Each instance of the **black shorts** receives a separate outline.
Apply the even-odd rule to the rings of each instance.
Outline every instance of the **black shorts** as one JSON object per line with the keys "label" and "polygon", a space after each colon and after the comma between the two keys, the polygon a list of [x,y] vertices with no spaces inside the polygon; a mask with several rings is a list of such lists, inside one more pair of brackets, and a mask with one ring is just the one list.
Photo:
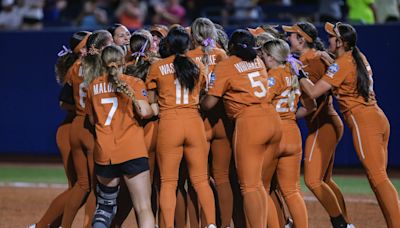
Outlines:
{"label": "black shorts", "polygon": [[96,163],[95,164],[95,171],[96,175],[106,178],[111,178],[122,177],[122,175],[127,175],[134,176],[143,172],[149,170],[148,158],[144,157],[143,157],[135,159],[131,160],[130,160],[123,163],[110,165],[100,165]]}

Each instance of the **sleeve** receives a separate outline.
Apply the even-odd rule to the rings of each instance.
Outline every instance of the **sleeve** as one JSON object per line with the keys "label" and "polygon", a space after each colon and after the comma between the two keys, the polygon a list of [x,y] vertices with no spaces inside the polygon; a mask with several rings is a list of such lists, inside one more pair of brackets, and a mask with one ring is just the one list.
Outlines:
{"label": "sleeve", "polygon": [[131,85],[134,91],[135,96],[137,100],[144,100],[148,102],[148,94],[146,88],[146,87],[143,81],[139,79],[137,79]]}
{"label": "sleeve", "polygon": [[148,73],[145,85],[148,90],[152,90],[157,88],[157,79],[158,75],[157,68],[157,64],[152,64],[154,65],[151,65]]}
{"label": "sleeve", "polygon": [[211,85],[210,86],[208,91],[208,95],[212,95],[218,97],[222,97],[223,95],[227,90],[229,86],[229,76],[231,71],[227,70],[223,65],[219,64],[217,64],[214,70],[213,77],[214,83]]}
{"label": "sleeve", "polygon": [[269,89],[268,93],[270,94],[270,98],[272,99],[277,96],[278,96],[286,89],[284,85],[285,85],[283,81],[281,80],[284,78],[279,76],[281,75],[273,74],[269,74],[268,77],[268,85]]}
{"label": "sleeve", "polygon": [[223,49],[219,49],[219,52],[217,58],[217,62],[219,62],[229,57],[227,55],[226,53]]}
{"label": "sleeve", "polygon": [[61,90],[59,97],[59,101],[61,101],[74,106],[75,102],[73,95],[73,90],[72,86],[68,83],[65,83],[62,89]]}
{"label": "sleeve", "polygon": [[328,68],[326,72],[322,77],[322,81],[323,80],[327,82],[334,87],[339,87],[347,76],[347,72],[349,72],[348,67],[347,68],[345,64],[338,63],[340,62],[336,62],[331,65]]}

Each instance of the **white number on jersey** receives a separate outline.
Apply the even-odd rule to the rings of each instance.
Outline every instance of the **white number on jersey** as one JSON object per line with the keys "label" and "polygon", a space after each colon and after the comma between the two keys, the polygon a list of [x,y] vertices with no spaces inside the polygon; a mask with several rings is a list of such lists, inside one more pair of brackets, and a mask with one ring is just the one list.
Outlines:
{"label": "white number on jersey", "polygon": [[260,80],[255,80],[254,78],[262,75],[259,73],[261,72],[257,71],[248,74],[248,77],[251,83],[251,86],[254,88],[259,87],[261,90],[261,92],[257,91],[254,91],[254,95],[259,98],[265,97],[267,92],[266,88],[265,87]]}
{"label": "white number on jersey", "polygon": [[84,90],[85,87],[86,89],[86,84],[87,83],[83,82],[79,84],[79,103],[82,108],[85,108],[85,102],[87,95],[87,94]]}
{"label": "white number on jersey", "polygon": [[[282,92],[280,96],[285,97],[280,99],[279,99],[276,105],[276,111],[279,112],[294,112],[296,111],[295,106],[295,102],[294,104],[295,99],[294,99],[296,95],[299,95],[300,97],[301,93],[300,91],[297,87],[295,90],[292,90],[288,89],[283,92]],[[287,103],[288,108],[281,107],[286,103]],[[289,102],[289,97],[292,97],[291,102]]]}
{"label": "white number on jersey", "polygon": [[112,104],[112,106],[108,114],[107,118],[105,122],[105,126],[109,126],[111,123],[113,117],[117,109],[118,105],[118,101],[117,97],[113,97],[111,98],[102,98],[101,100],[101,104]]}
{"label": "white number on jersey", "polygon": [[[184,104],[189,104],[189,89],[182,86],[181,84],[177,78],[174,82],[176,86],[176,104]],[[182,102],[182,95],[181,97],[182,91],[182,87],[183,87],[183,103]]]}

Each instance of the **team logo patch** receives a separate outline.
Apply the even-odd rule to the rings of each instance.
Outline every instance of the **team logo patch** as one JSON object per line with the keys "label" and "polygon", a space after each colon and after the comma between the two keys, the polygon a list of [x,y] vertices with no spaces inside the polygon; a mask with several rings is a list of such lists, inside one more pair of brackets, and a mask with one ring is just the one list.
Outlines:
{"label": "team logo patch", "polygon": [[336,73],[339,69],[339,67],[337,63],[333,63],[335,64],[330,65],[328,69],[326,74],[328,74],[326,75],[332,78]]}
{"label": "team logo patch", "polygon": [[271,78],[268,78],[268,86],[271,87],[275,85],[275,79],[273,77],[269,77]]}
{"label": "team logo patch", "polygon": [[216,78],[215,73],[212,73],[210,74],[209,83],[211,86],[214,85],[215,81]]}
{"label": "team logo patch", "polygon": [[142,91],[141,91],[143,96],[147,97],[148,95],[148,94],[146,89],[142,89]]}

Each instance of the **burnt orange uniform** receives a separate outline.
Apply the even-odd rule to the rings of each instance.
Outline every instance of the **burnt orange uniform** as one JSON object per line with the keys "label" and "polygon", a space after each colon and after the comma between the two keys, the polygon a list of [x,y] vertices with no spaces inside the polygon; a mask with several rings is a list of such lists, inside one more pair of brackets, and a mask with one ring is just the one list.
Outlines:
{"label": "burnt orange uniform", "polygon": [[154,63],[150,68],[146,83],[149,90],[156,89],[158,94],[158,101],[160,108],[160,117],[157,141],[157,148],[156,155],[158,164],[160,169],[161,179],[160,206],[164,225],[168,228],[174,227],[174,215],[176,203],[176,192],[180,162],[184,155],[189,171],[190,179],[198,196],[201,205],[204,210],[206,218],[208,224],[215,224],[215,214],[214,197],[208,182],[208,175],[207,171],[208,161],[208,150],[205,132],[204,125],[198,110],[199,94],[205,81],[204,70],[202,64],[199,79],[192,91],[182,86],[176,77],[173,62],[175,56],[171,56]]}
{"label": "burnt orange uniform", "polygon": [[327,73],[321,78],[333,87],[333,92],[339,103],[341,111],[352,133],[354,146],[358,156],[366,171],[369,182],[376,196],[387,223],[388,227],[400,227],[398,220],[400,216],[400,211],[398,201],[398,194],[388,177],[386,172],[387,160],[387,149],[390,131],[390,125],[383,111],[378,107],[373,90],[373,84],[371,67],[364,56],[362,56],[370,77],[370,96],[367,101],[357,93],[357,68],[350,50],[338,58],[335,63],[329,66]]}
{"label": "burnt orange uniform", "polygon": [[[321,203],[331,217],[336,217],[342,214],[349,223],[343,196],[339,188],[332,178],[332,173],[335,149],[343,134],[343,124],[339,116],[335,110],[332,103],[332,97],[329,93],[317,98],[317,110],[305,118],[309,130],[305,145],[304,173],[305,182],[307,186]],[[309,75],[310,80],[315,84],[325,74],[327,67],[317,53],[315,49],[310,49],[299,57],[305,67],[303,68]]]}
{"label": "burnt orange uniform", "polygon": [[[227,136],[224,124],[229,122],[227,119],[223,106],[223,102],[221,100],[213,109],[207,112],[207,117],[204,121],[205,129],[206,129],[207,141],[211,144],[212,160],[212,173],[218,193],[218,199],[220,207],[221,219],[221,227],[228,227],[230,224],[233,208],[233,198],[232,191],[229,179],[229,170],[231,158],[231,149],[230,142]],[[209,59],[208,74],[206,80],[206,88],[207,90],[212,87],[215,79],[214,70],[215,65],[227,57],[227,56],[224,50],[219,48],[213,48],[209,54]],[[201,46],[200,46],[195,49],[188,52],[187,56],[192,58],[195,62],[201,62],[204,53]]]}
{"label": "burnt orange uniform", "polygon": [[[253,61],[247,62],[242,60],[236,56],[231,56],[217,64],[214,71],[216,77],[214,86],[207,93],[217,97],[222,97],[228,117],[235,119],[235,130],[233,138],[235,160],[237,172],[244,201],[244,211],[251,227],[256,228],[266,226],[267,202],[267,195],[261,180],[263,162],[264,158],[272,160],[278,150],[281,136],[281,126],[279,117],[267,96],[268,90],[267,74],[264,64],[258,57]],[[266,153],[270,153],[270,157],[265,156]]]}
{"label": "burnt orange uniform", "polygon": [[[72,157],[77,175],[77,182],[71,191],[69,200],[65,206],[62,224],[63,227],[71,227],[75,216],[77,212],[91,190],[91,183],[93,179],[93,171],[94,167],[93,158],[93,152],[94,142],[93,135],[84,127],[85,117],[86,86],[83,80],[83,71],[81,65],[81,61],[77,60],[73,65],[69,71],[66,80],[72,87],[75,104],[76,116],[72,123],[70,135],[71,151]],[[89,204],[92,206],[87,210],[90,210],[89,214],[93,213],[95,205],[95,200],[94,195],[91,195]]]}
{"label": "burnt orange uniform", "polygon": [[[126,95],[115,89],[113,85],[109,80],[106,74],[92,81],[88,89],[88,98],[87,107],[88,113],[92,112],[95,120],[96,142],[94,157],[96,164],[105,165],[119,164],[134,159],[144,157],[148,157],[148,153],[145,145],[143,129],[134,118],[134,110],[132,100]],[[120,79],[128,84],[132,88],[137,100],[147,100],[147,92],[143,81],[137,78],[121,74]]]}
{"label": "burnt orange uniform", "polygon": [[[50,226],[59,226],[61,221],[57,221],[63,213],[65,204],[68,202],[68,196],[71,189],[76,181],[76,173],[75,171],[71,153],[70,134],[72,122],[75,117],[75,111],[67,111],[67,114],[64,120],[60,125],[57,130],[56,135],[56,143],[60,153],[64,167],[65,172],[67,177],[68,185],[68,189],[63,192],[56,197],[51,203],[47,210],[40,220],[40,221],[36,223],[36,228],[46,228]],[[72,67],[68,71],[66,78],[70,77],[69,75]],[[66,84],[65,80],[63,83]]]}
{"label": "burnt orange uniform", "polygon": [[[290,65],[286,65],[275,68],[268,71],[269,76],[268,80],[270,88],[268,96],[272,99],[273,104],[282,121],[282,136],[279,148],[279,153],[274,157],[275,161],[272,163],[267,163],[268,159],[265,159],[264,168],[264,181],[268,191],[272,175],[276,168],[276,175],[278,184],[287,205],[296,227],[308,227],[308,216],[304,201],[300,193],[300,170],[302,154],[302,143],[301,134],[296,121],[295,114],[297,110],[298,101],[301,94],[297,80],[297,76],[292,73]],[[268,153],[266,156],[270,156]]]}

